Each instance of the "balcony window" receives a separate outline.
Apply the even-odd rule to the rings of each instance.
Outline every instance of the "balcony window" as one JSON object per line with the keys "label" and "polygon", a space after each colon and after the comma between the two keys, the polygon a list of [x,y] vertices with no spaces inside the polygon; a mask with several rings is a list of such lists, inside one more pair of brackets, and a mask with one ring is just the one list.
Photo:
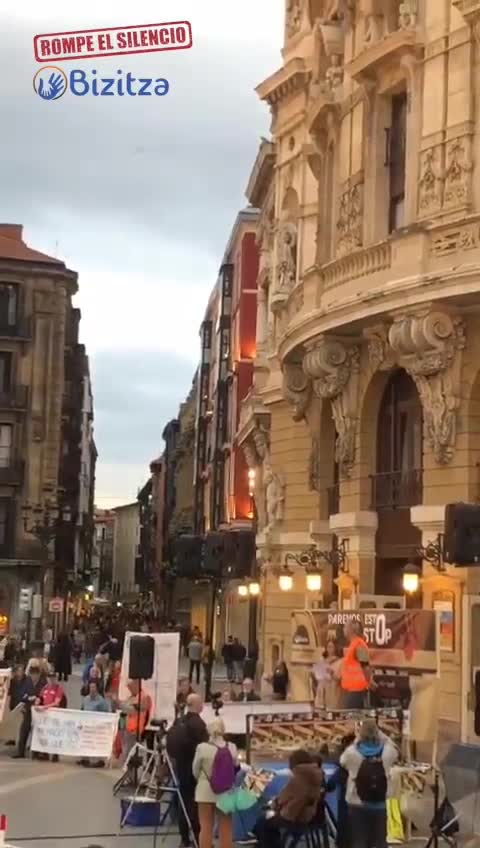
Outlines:
{"label": "balcony window", "polygon": [[8,522],[9,508],[10,500],[6,498],[0,498],[0,548],[6,545],[8,534]]}
{"label": "balcony window", "polygon": [[407,121],[407,95],[405,91],[392,97],[392,112],[391,127],[389,133],[389,154],[388,158],[389,178],[389,232],[391,233],[403,226],[405,218],[405,193],[406,171],[406,143]]}
{"label": "balcony window", "polygon": [[392,377],[387,385],[380,410],[378,422],[377,457],[377,473],[372,480],[372,508],[397,508],[415,505],[422,502],[422,408],[416,387],[413,381],[405,371],[399,370]]}
{"label": "balcony window", "polygon": [[12,425],[6,424],[0,424],[0,468],[7,468],[11,465],[12,453]]}
{"label": "balcony window", "polygon": [[17,318],[17,304],[18,298],[16,286],[7,284],[0,284],[0,325],[5,328],[15,327]]}
{"label": "balcony window", "polygon": [[0,393],[6,393],[10,392],[11,388],[12,364],[12,352],[0,352]]}

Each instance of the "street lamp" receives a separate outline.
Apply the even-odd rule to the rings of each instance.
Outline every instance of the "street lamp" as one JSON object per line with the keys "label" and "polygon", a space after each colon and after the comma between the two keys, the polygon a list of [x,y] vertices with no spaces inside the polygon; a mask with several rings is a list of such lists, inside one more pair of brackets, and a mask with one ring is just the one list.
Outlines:
{"label": "street lamp", "polygon": [[320,592],[322,588],[322,574],[318,572],[319,573],[307,573],[306,578],[306,587],[308,591],[315,592]]}
{"label": "street lamp", "polygon": [[239,597],[243,598],[247,597],[249,593],[249,589],[247,585],[245,584],[240,584],[238,587],[238,593]]}
{"label": "street lamp", "polygon": [[421,571],[419,567],[412,563],[407,563],[403,570],[403,575],[402,579],[403,583],[403,588],[406,593],[412,595],[419,591]]}
{"label": "street lamp", "polygon": [[286,592],[291,591],[293,587],[293,575],[286,565],[283,570],[279,575],[278,580],[279,590]]}
{"label": "street lamp", "polygon": [[260,585],[258,582],[254,581],[248,584],[248,591],[251,597],[258,597],[260,593]]}

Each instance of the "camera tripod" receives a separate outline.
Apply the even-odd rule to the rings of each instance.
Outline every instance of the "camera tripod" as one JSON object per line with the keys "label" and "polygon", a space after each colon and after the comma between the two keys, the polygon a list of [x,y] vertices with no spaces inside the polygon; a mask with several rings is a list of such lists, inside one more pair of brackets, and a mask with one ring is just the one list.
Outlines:
{"label": "camera tripod", "polygon": [[[131,810],[136,802],[142,798],[140,794],[142,788],[145,787],[144,799],[154,802],[161,807],[163,796],[167,796],[167,808],[159,818],[159,822],[155,826],[153,848],[156,848],[158,831],[159,827],[163,826],[171,811],[174,800],[177,799],[189,828],[193,848],[199,848],[192,825],[183,797],[181,793],[173,765],[165,746],[166,723],[162,721],[155,736],[154,748],[152,752],[146,746],[138,745],[137,755],[141,754],[145,755],[145,764],[134,792],[120,822],[120,830],[126,825]],[[163,839],[172,834],[168,831],[162,834]]]}
{"label": "camera tripod", "polygon": [[430,825],[431,834],[424,848],[438,848],[441,839],[451,848],[455,848],[456,844],[456,840],[451,834],[458,831],[458,820],[460,816],[459,813],[443,825],[442,819],[440,815],[443,804],[447,799],[445,795],[444,802],[440,803],[440,771],[435,767],[433,791],[434,803],[434,815]]}

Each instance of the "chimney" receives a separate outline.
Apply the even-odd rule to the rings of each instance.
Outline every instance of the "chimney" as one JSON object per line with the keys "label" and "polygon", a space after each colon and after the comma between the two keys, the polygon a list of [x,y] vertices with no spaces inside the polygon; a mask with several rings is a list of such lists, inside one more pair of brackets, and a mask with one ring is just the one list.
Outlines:
{"label": "chimney", "polygon": [[23,231],[23,225],[4,223],[0,223],[0,237],[7,238],[11,239],[15,241],[22,241]]}

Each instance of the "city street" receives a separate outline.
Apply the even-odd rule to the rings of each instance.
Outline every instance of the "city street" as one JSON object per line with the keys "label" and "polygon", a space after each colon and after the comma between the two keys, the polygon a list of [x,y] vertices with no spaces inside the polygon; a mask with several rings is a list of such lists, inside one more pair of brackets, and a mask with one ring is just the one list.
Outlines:
{"label": "city street", "polygon": [[[1,748],[0,753],[0,814],[5,813],[8,818],[7,843],[23,848],[81,848],[92,846],[104,848],[145,848],[153,844],[153,835],[142,836],[140,830],[130,831],[130,836],[123,832],[121,837],[99,838],[94,834],[115,834],[119,831],[120,815],[120,801],[112,796],[112,786],[118,775],[118,769],[88,770],[66,761],[54,763],[10,759],[12,748]],[[67,684],[69,695],[69,705],[76,708],[79,704],[80,677],[76,673]],[[157,844],[178,845],[179,839],[177,832],[166,837],[158,835]],[[53,838],[43,841],[31,841],[45,836]]]}

